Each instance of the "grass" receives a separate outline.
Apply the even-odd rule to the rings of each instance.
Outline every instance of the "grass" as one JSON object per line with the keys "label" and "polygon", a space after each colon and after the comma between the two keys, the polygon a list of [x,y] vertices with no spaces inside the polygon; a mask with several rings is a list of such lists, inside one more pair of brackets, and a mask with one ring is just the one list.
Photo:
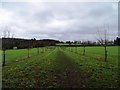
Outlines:
{"label": "grass", "polygon": [[[5,54],[6,52],[5,60],[6,58],[6,64],[7,64],[20,61],[28,58],[28,49],[18,49],[14,50],[6,50]],[[38,49],[36,48],[30,48],[29,51],[29,55],[30,57],[38,55]],[[48,47],[44,48],[46,47],[41,47],[43,48],[39,48],[39,54],[44,53],[44,51],[47,51],[45,50],[49,51],[50,49],[47,50],[46,48]]]}
{"label": "grass", "polygon": [[91,81],[91,83],[90,87],[117,87],[118,83],[118,47],[109,47],[107,48],[108,52],[108,58],[107,62],[104,62],[104,48],[102,47],[86,47],[86,55],[84,56],[82,55],[83,51],[81,47],[79,48],[78,49],[79,52],[76,53],[72,53],[75,52],[75,47],[72,52],[68,51],[70,49],[67,49],[66,54],[69,56],[67,57],[71,57],[73,61],[77,63],[79,66],[80,71],[86,74],[86,76],[88,76]]}
{"label": "grass", "polygon": [[[6,62],[6,66],[4,67],[3,68],[3,87],[14,87],[12,88],[19,87],[32,87],[36,81],[37,76],[41,76],[38,74],[44,75],[45,64],[47,64],[46,61],[46,59],[45,59],[48,55],[50,56],[52,56],[48,54],[50,54],[54,51],[52,49],[51,51],[47,51],[43,53],[40,53],[40,55],[34,57],[28,58],[27,58],[24,60],[19,61],[12,63],[7,64],[7,60]],[[39,70],[42,66],[43,70],[41,70],[41,71],[37,73],[37,71],[36,73],[37,69]]]}
{"label": "grass", "polygon": [[40,48],[40,52],[41,53],[37,54],[37,49],[35,48],[31,49],[30,52],[31,57],[27,59],[27,51],[26,49],[14,50],[10,50],[6,51],[6,66],[2,68],[3,72],[3,88],[9,88],[7,87],[15,88],[19,87],[30,88],[45,88],[58,87],[56,88],[63,87],[94,87],[101,88],[99,87],[107,88],[111,87],[112,88],[117,87],[118,83],[118,47],[116,46],[111,46],[107,47],[108,53],[108,59],[106,63],[104,60],[104,48],[99,46],[97,47],[86,47],[86,52],[85,56],[82,55],[83,51],[83,47],[77,47],[77,53],[75,47],[72,47],[72,52],[71,52],[69,47],[46,47],[46,51],[45,49],[44,53],[42,48]]}

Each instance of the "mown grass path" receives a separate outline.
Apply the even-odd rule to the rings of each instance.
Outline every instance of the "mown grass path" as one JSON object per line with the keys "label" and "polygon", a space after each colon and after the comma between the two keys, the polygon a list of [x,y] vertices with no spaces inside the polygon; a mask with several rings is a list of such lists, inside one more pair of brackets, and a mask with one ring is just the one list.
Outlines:
{"label": "mown grass path", "polygon": [[77,66],[76,63],[73,62],[70,58],[65,55],[63,51],[59,49],[56,54],[56,64],[55,69],[54,73],[55,71],[54,75],[56,76],[56,83],[57,81],[56,86],[58,87],[69,88],[73,87],[71,88],[76,88],[85,87],[87,84],[87,79],[86,79],[81,75],[80,71]]}
{"label": "mown grass path", "polygon": [[57,48],[51,55],[47,57],[48,59],[46,64],[44,64],[44,68],[39,66],[35,67],[36,73],[40,73],[41,71],[42,70],[43,70],[41,74],[38,75],[41,75],[36,78],[37,82],[34,86],[36,88],[79,88],[86,87],[88,83],[88,80],[83,76],[85,75],[81,75],[80,71],[77,66],[77,64],[73,62],[70,58],[66,56],[64,52],[59,48]]}

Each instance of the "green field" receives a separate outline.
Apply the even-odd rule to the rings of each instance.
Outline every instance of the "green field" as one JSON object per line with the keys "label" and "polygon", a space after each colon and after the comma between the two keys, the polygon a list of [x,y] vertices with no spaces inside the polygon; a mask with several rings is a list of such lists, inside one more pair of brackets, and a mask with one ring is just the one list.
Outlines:
{"label": "green field", "polygon": [[108,53],[108,58],[106,63],[104,60],[104,47],[98,46],[86,47],[86,53],[84,57],[83,52],[83,47],[56,47],[49,47],[39,48],[40,53],[38,55],[38,49],[36,48],[30,49],[30,56],[29,58],[27,57],[28,51],[27,49],[13,50],[7,50],[6,53],[6,66],[3,67],[3,72],[2,76],[3,88],[53,88],[71,88],[69,87],[78,88],[83,87],[87,88],[91,87],[96,88],[113,88],[118,87],[118,47],[116,46],[111,46],[107,47]]}

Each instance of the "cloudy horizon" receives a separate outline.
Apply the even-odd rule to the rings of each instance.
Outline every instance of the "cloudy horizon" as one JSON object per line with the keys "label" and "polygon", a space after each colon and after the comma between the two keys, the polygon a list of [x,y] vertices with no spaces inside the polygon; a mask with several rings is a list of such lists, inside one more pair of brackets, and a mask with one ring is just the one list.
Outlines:
{"label": "cloudy horizon", "polygon": [[[2,30],[2,32],[8,27],[12,35],[13,33],[15,38],[24,38],[29,39],[33,38],[40,39],[55,39],[63,41],[72,40],[96,40],[98,37],[98,30],[99,28],[100,32],[104,32],[104,28],[108,30],[109,38],[111,40],[115,39],[118,35],[118,9],[117,2],[68,2],[70,3],[64,2],[1,2],[0,5],[2,6],[0,9],[0,27]],[[1,38],[3,35],[3,33],[0,33]]]}

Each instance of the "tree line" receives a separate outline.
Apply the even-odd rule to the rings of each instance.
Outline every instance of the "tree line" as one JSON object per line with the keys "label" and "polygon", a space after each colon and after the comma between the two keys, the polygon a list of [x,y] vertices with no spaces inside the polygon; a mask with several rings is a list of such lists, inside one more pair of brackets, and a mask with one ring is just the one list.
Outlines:
{"label": "tree line", "polygon": [[[90,46],[100,46],[101,44],[98,39],[98,41],[92,41],[86,40],[88,41],[66,41],[65,44],[68,44],[74,46],[74,45],[81,46],[85,46],[83,45]],[[120,46],[120,38],[119,37],[115,37],[117,38],[113,40],[107,40],[107,45],[114,46],[115,45],[116,46]]]}
{"label": "tree line", "polygon": [[11,49],[15,48],[19,49],[30,48],[34,48],[48,46],[53,46],[56,44],[54,43],[59,43],[59,41],[55,40],[48,39],[36,40],[35,38],[33,39],[27,39],[13,38],[1,38],[2,42],[2,49]]}

